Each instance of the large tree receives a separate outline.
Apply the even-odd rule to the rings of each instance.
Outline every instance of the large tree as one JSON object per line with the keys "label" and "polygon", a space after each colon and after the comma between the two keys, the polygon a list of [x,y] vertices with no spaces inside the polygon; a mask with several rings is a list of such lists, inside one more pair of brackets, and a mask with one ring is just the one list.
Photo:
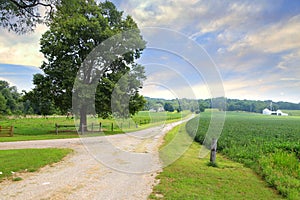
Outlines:
{"label": "large tree", "polygon": [[[143,98],[139,95],[138,90],[141,86],[141,82],[144,78],[144,70],[142,66],[135,64],[135,59],[139,58],[144,47],[145,43],[141,36],[136,23],[130,16],[124,16],[122,12],[117,10],[113,3],[107,1],[99,4],[92,0],[63,0],[54,15],[50,24],[49,29],[42,37],[41,42],[41,51],[47,59],[40,68],[44,71],[44,76],[39,76],[39,80],[36,84],[36,89],[42,92],[43,96],[53,100],[54,104],[63,112],[66,112],[72,108],[72,95],[80,97],[75,106],[80,112],[80,125],[86,125],[86,115],[96,110],[99,115],[103,117],[108,117],[111,113],[111,95],[119,80],[124,74],[128,73],[135,77],[136,83],[131,85],[131,88],[127,89],[127,94],[130,95],[130,101],[138,101],[137,105],[134,109],[130,109],[131,115],[143,107],[144,102]],[[96,81],[96,108],[90,108],[92,98],[88,96],[80,98],[86,94],[89,86],[95,85]],[[123,55],[111,55],[94,49],[100,45],[112,52],[116,49],[124,48],[126,53]],[[110,46],[102,46],[110,38],[119,38],[120,41]],[[73,86],[77,76],[81,77],[75,89]],[[135,30],[128,34],[122,35],[128,30]],[[98,79],[94,78],[97,74],[102,76]],[[115,57],[111,60],[107,57]]]}
{"label": "large tree", "polygon": [[9,31],[13,31],[20,34],[29,32],[34,30],[37,24],[41,23],[46,22],[50,19],[55,10],[55,8],[60,2],[60,0],[0,0],[0,24],[3,28],[7,28]]}

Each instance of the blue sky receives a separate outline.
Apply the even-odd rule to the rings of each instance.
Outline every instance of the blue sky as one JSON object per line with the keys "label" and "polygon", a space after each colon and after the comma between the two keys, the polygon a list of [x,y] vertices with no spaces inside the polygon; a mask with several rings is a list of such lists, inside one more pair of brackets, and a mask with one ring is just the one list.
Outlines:
{"label": "blue sky", "polygon": [[[223,93],[213,92],[222,87],[227,98],[284,101],[300,103],[300,1],[284,0],[271,1],[267,0],[220,1],[216,0],[164,0],[123,0],[121,1],[113,1],[119,9],[132,16],[144,33],[144,37],[153,48],[146,48],[139,62],[145,65],[148,78],[144,84],[143,94],[148,96],[170,98],[182,97],[197,98],[207,98]],[[39,39],[41,35],[47,28],[40,25],[35,33],[21,36],[10,33],[4,30],[0,30],[0,77],[14,84],[20,89],[30,89],[31,73],[36,73],[43,59],[43,55],[39,53]],[[218,74],[223,83],[221,87],[219,81],[216,85],[212,79],[218,79]],[[148,27],[155,27],[156,32],[150,35]],[[188,44],[194,44],[192,52]],[[191,64],[191,60],[199,62]],[[13,64],[13,67],[3,64]],[[215,68],[211,72],[208,68]],[[163,49],[158,48],[163,45]]]}

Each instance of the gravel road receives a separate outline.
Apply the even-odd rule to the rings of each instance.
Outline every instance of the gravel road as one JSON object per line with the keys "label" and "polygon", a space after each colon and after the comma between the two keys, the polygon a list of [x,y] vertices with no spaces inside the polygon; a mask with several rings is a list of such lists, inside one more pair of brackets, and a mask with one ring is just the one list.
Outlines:
{"label": "gravel road", "polygon": [[20,199],[24,200],[31,199],[99,199],[103,200],[108,199],[128,199],[132,200],[137,199],[147,199],[148,195],[152,192],[152,188],[156,183],[155,177],[161,169],[158,152],[158,146],[162,143],[162,139],[165,133],[175,126],[183,122],[183,121],[132,133],[89,138],[48,140],[36,141],[12,142],[6,142],[0,143],[0,149],[44,148],[52,147],[57,148],[71,148],[75,151],[69,155],[60,162],[43,168],[37,172],[19,174],[23,179],[22,181],[14,182],[8,180],[0,183],[0,200],[13,199]]}

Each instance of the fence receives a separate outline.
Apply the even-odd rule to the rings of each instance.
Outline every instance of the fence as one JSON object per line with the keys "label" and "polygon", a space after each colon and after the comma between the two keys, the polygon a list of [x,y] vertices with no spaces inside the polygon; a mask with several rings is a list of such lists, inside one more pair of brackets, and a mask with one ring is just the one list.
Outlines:
{"label": "fence", "polygon": [[14,128],[13,126],[8,127],[4,127],[0,126],[0,136],[3,135],[4,136],[8,136],[12,137],[13,136]]}

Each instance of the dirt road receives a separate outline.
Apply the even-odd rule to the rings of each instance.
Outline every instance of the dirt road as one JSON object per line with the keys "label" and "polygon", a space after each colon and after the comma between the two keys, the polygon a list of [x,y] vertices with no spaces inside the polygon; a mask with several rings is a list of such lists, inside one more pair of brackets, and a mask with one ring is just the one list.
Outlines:
{"label": "dirt road", "polygon": [[0,149],[42,148],[52,147],[59,148],[71,148],[75,150],[62,161],[51,166],[46,166],[39,171],[34,173],[26,173],[21,175],[23,180],[18,182],[6,181],[0,183],[0,200],[13,199],[103,199],[139,199],[146,199],[151,192],[152,188],[156,181],[155,177],[158,171],[162,169],[159,161],[158,148],[162,141],[164,134],[173,127],[181,123],[183,121],[141,131],[133,133],[89,138],[73,139],[52,140],[17,142],[0,143]]}

